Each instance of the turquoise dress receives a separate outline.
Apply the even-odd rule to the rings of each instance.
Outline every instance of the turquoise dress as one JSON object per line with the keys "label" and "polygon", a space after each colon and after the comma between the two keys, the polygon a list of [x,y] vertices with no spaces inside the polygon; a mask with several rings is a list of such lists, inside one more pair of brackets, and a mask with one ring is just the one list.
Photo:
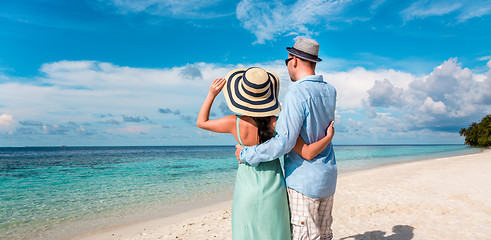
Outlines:
{"label": "turquoise dress", "polygon": [[[232,234],[234,240],[290,240],[290,217],[285,183],[283,174],[279,159],[261,163],[255,168],[245,163],[239,164],[235,184],[232,212]],[[239,126],[240,116],[237,119],[237,137],[241,145],[244,146],[240,138]]]}

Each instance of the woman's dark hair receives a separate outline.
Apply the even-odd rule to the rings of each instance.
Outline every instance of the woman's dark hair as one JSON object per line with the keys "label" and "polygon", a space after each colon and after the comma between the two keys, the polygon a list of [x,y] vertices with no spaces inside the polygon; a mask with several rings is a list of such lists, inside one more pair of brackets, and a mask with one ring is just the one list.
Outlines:
{"label": "woman's dark hair", "polygon": [[256,123],[258,131],[258,135],[259,141],[260,144],[265,142],[274,136],[274,132],[272,128],[271,130],[271,126],[270,121],[271,123],[271,117],[252,117],[253,119]]}

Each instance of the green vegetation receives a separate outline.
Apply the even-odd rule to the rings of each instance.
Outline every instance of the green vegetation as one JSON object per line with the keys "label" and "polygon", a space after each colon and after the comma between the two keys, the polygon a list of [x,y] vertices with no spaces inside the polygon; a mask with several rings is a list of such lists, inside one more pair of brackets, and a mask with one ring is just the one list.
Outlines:
{"label": "green vegetation", "polygon": [[491,115],[487,115],[482,119],[480,123],[473,122],[468,128],[462,128],[459,132],[460,136],[465,135],[465,143],[471,146],[482,147],[487,147],[491,146]]}

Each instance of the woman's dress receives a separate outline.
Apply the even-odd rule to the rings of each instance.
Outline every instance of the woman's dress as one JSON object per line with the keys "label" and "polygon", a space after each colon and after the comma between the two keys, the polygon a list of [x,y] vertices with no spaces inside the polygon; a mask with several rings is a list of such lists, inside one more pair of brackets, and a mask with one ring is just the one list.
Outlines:
{"label": "woman's dress", "polygon": [[[279,159],[260,163],[256,168],[244,163],[239,164],[235,184],[232,212],[232,232],[234,240],[290,240],[290,219],[286,188],[283,174]],[[240,139],[239,126],[240,116],[237,119],[237,136],[241,145],[244,146]]]}

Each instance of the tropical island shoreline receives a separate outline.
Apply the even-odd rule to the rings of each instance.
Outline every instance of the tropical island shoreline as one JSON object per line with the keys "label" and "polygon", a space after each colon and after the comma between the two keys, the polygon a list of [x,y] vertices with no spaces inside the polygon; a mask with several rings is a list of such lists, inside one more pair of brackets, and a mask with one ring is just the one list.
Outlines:
{"label": "tropical island shoreline", "polygon": [[[333,212],[334,221],[333,225],[334,239],[386,239],[389,235],[391,239],[485,239],[491,229],[491,204],[488,200],[491,196],[491,176],[488,171],[491,167],[491,150],[487,149],[481,152],[473,154],[394,164],[355,172],[341,173],[339,177]],[[80,240],[94,239],[98,240],[109,239],[231,239],[231,199],[171,216],[107,229],[70,238]]]}

